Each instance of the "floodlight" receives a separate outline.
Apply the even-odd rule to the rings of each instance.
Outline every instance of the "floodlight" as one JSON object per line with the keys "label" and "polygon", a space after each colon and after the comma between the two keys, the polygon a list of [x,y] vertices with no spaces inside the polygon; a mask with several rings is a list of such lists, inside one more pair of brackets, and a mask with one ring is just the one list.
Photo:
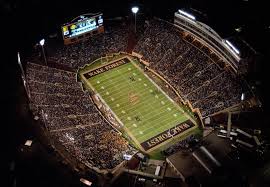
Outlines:
{"label": "floodlight", "polygon": [[243,92],[241,96],[241,100],[242,102],[245,98],[245,94]]}
{"label": "floodlight", "polygon": [[131,10],[134,14],[135,15],[135,19],[134,23],[135,21],[135,28],[134,26],[135,32],[136,34],[136,14],[139,10],[140,9],[136,6],[135,6],[131,8]]}
{"label": "floodlight", "polygon": [[235,31],[240,32],[242,31],[242,27],[238,27],[240,28],[236,28]]}
{"label": "floodlight", "polygon": [[43,40],[39,40],[41,41],[39,42],[41,46],[43,46],[45,42],[45,39],[41,39]]}
{"label": "floodlight", "polygon": [[136,14],[139,10],[139,9],[136,5],[135,7],[131,7],[133,8],[131,9],[134,14]]}
{"label": "floodlight", "polygon": [[44,50],[44,47],[43,47],[45,43],[45,39],[41,39],[43,40],[40,40],[39,44],[40,44],[42,48],[42,52],[44,57],[44,60],[47,67],[47,61]]}
{"label": "floodlight", "polygon": [[21,64],[20,55],[18,51],[17,55],[18,59],[18,63]]}
{"label": "floodlight", "polygon": [[29,146],[29,148],[32,144],[32,140],[27,140],[24,145]]}
{"label": "floodlight", "polygon": [[240,53],[238,49],[234,47],[234,45],[230,42],[227,40],[224,41],[234,50],[234,53],[235,51],[238,55]]}
{"label": "floodlight", "polygon": [[91,184],[93,183],[88,180],[83,178],[80,178],[80,182],[84,183],[85,185],[89,186],[93,185]]}
{"label": "floodlight", "polygon": [[192,15],[182,10],[178,10],[180,14],[181,14],[193,20],[196,20],[195,16]]}

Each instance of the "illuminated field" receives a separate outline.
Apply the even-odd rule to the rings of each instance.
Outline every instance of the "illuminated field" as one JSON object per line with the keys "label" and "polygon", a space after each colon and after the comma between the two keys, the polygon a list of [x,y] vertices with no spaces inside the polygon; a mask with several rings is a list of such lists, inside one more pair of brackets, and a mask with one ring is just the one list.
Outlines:
{"label": "illuminated field", "polygon": [[108,106],[115,117],[122,126],[124,132],[144,151],[151,151],[166,144],[172,140],[172,137],[181,139],[181,136],[197,128],[198,127],[196,123],[192,118],[189,113],[187,113],[162,91],[143,71],[136,63],[129,58],[126,57],[121,60],[88,70],[82,74],[82,77],[88,85],[101,99],[104,104]]}

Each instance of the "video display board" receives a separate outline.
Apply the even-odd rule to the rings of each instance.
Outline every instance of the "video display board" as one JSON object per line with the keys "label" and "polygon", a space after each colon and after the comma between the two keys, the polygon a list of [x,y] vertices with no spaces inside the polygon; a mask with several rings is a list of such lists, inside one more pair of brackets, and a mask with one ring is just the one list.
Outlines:
{"label": "video display board", "polygon": [[65,43],[70,43],[71,39],[78,38],[79,38],[86,34],[94,31],[98,31],[98,33],[102,32],[103,30],[103,16],[102,14],[94,15],[88,15],[87,14],[79,16],[71,21],[71,23],[68,23],[64,25],[61,27],[62,31],[63,39]]}
{"label": "video display board", "polygon": [[68,25],[62,26],[62,30],[64,38],[72,38],[72,37],[80,35],[90,31],[92,31],[103,25],[103,20],[102,15],[100,15],[98,16],[89,18],[85,17],[84,17],[80,20],[74,23]]}

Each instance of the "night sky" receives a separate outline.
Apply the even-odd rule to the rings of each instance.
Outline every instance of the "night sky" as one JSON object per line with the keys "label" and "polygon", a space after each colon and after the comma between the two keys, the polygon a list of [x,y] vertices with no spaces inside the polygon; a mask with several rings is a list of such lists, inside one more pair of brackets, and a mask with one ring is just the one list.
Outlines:
{"label": "night sky", "polygon": [[1,1],[1,9],[3,9],[5,20],[13,32],[11,33],[16,35],[16,39],[23,39],[23,43],[32,41],[32,42],[45,35],[55,32],[60,29],[60,25],[83,13],[94,12],[103,12],[105,17],[124,16],[129,14],[130,8],[133,4],[139,4],[142,11],[146,14],[169,19],[173,19],[173,14],[177,9],[182,8],[194,13],[198,19],[206,23],[215,29],[224,39],[237,33],[233,30],[239,26],[244,27],[242,35],[247,35],[251,43],[259,50],[266,50],[261,46],[264,45],[262,37],[268,33],[269,35],[269,30],[265,29],[270,25],[269,17],[270,17],[265,3],[260,2],[237,0],[222,1],[204,0],[203,1],[189,0],[158,1],[148,0],[133,1],[129,0],[126,1],[122,0],[110,1],[106,0],[92,1],[75,1],[72,3],[68,1],[25,0],[23,1],[17,0],[7,1]]}

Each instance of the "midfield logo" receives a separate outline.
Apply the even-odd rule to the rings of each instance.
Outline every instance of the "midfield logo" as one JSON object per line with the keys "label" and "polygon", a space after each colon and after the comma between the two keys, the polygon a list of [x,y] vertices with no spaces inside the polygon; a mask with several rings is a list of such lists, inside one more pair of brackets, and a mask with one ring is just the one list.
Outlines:
{"label": "midfield logo", "polygon": [[133,105],[137,104],[139,101],[139,96],[136,94],[132,92],[129,92],[128,94],[129,102]]}

